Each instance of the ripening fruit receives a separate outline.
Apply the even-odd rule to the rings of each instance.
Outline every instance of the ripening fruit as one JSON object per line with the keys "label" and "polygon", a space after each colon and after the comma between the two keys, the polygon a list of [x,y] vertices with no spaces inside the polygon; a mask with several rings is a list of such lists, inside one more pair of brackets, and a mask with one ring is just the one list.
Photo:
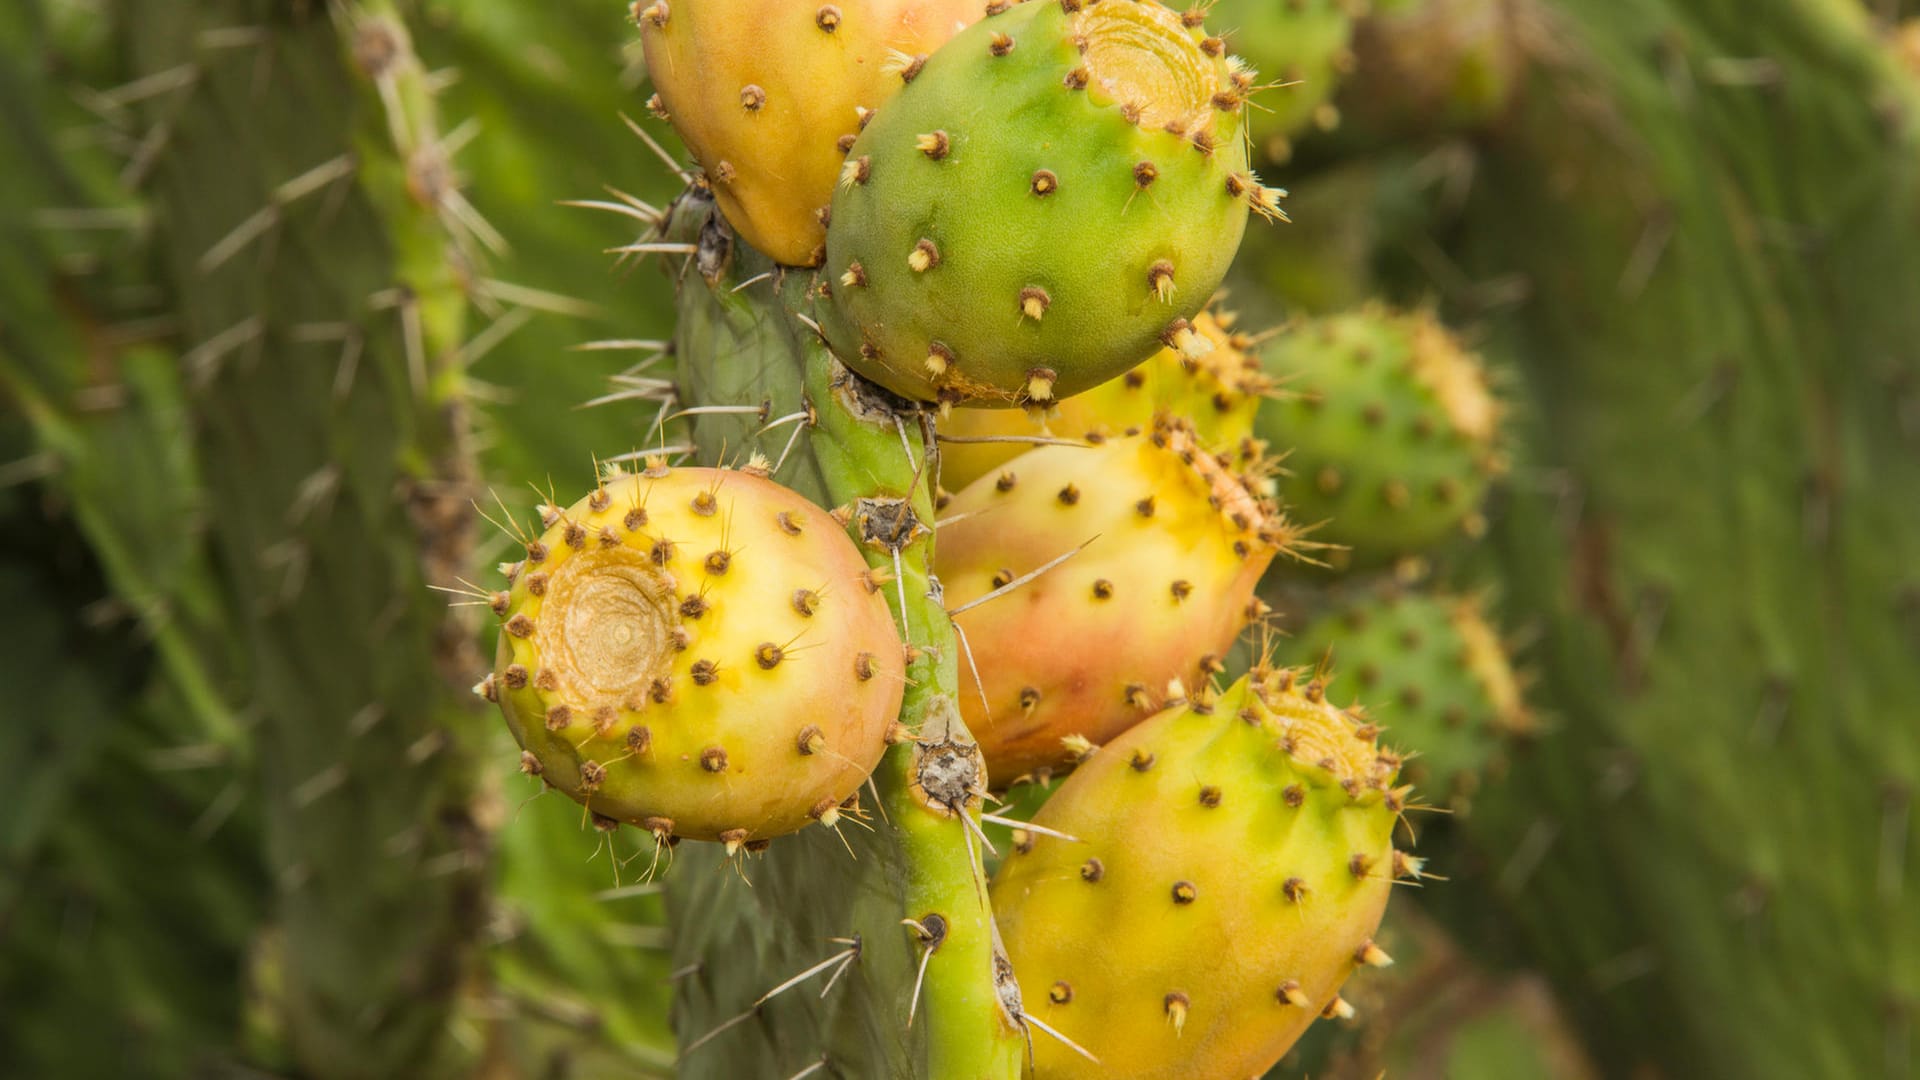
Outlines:
{"label": "ripening fruit", "polygon": [[[1270,562],[1296,539],[1290,524],[1263,494],[1264,477],[1236,472],[1199,448],[1189,424],[1163,419],[1147,432],[1105,440],[1093,448],[1042,446],[952,497],[935,546],[936,567],[949,609],[958,610],[998,589],[1020,583],[1005,594],[961,611],[955,618],[971,658],[961,663],[960,706],[987,761],[993,785],[1000,788],[1024,773],[1070,762],[1069,739],[1103,743],[1157,710],[1178,685],[1202,685],[1260,608],[1252,590]],[[1065,561],[1023,582],[1019,581],[1085,544]]]}
{"label": "ripening fruit", "polygon": [[1028,833],[1005,860],[992,886],[992,905],[1029,1014],[1100,1060],[1098,1066],[1055,1039],[1034,1035],[1035,1076],[1055,1080],[1124,1076],[1136,1080],[1258,1077],[1279,1059],[1317,1016],[1352,1014],[1337,992],[1355,968],[1392,962],[1373,940],[1395,878],[1420,874],[1418,861],[1392,848],[1391,835],[1411,789],[1394,786],[1400,756],[1377,745],[1375,729],[1355,710],[1338,710],[1299,672],[1262,667],[1227,690],[1170,707],[1090,755],[1034,816],[1035,825],[1076,838],[1077,844]]}
{"label": "ripening fruit", "polygon": [[865,376],[909,398],[991,406],[1047,404],[1116,377],[1166,343],[1196,356],[1208,347],[1189,322],[1213,294],[1237,249],[1249,209],[1277,217],[1279,192],[1261,185],[1248,170],[1242,123],[1252,82],[1199,23],[1149,0],[1108,3],[1037,0],[992,12],[932,56],[901,95],[878,113],[851,150],[833,203],[821,320],[834,352]]}
{"label": "ripening fruit", "polygon": [[983,0],[837,0],[832,4],[781,0],[639,0],[632,6],[659,106],[700,163],[726,218],[747,242],[782,264],[815,265],[821,261],[833,184],[866,117],[896,94],[924,59],[962,27],[981,17]]}
{"label": "ripening fruit", "polygon": [[1157,415],[1188,419],[1201,445],[1216,451],[1237,447],[1252,435],[1256,411],[1272,386],[1255,354],[1256,339],[1235,329],[1233,312],[1203,311],[1192,320],[1194,330],[1214,346],[1196,358],[1167,346],[1123,375],[1045,409],[1036,406],[1025,410],[955,409],[941,424],[940,484],[955,491],[1000,468],[1031,447],[1032,443],[964,441],[986,437],[1054,437],[1078,439],[1088,435],[1112,436],[1149,428]]}
{"label": "ripening fruit", "polygon": [[1314,533],[1316,539],[1350,548],[1340,556],[1346,565],[1371,566],[1430,547],[1457,530],[1476,532],[1485,525],[1479,511],[1492,477],[1503,468],[1497,440],[1502,404],[1493,394],[1482,362],[1426,310],[1402,312],[1371,304],[1357,311],[1294,323],[1265,347],[1261,359],[1287,394],[1262,406],[1257,422],[1258,435],[1286,458],[1281,495],[1299,521],[1326,524]]}
{"label": "ripening fruit", "polygon": [[903,694],[904,656],[887,608],[857,548],[831,516],[754,469],[674,468],[652,461],[642,474],[617,476],[570,508],[542,507],[546,529],[512,570],[511,590],[493,597],[502,628],[496,669],[478,689],[498,703],[524,752],[523,766],[603,818],[640,825],[659,836],[723,841],[732,849],[799,829],[813,820],[833,825],[839,804],[853,794],[878,762]]}

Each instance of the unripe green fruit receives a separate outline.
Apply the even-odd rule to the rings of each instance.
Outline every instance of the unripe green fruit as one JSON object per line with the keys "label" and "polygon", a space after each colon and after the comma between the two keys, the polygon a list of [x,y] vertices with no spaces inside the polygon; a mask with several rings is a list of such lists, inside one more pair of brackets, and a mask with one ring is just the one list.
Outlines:
{"label": "unripe green fruit", "polygon": [[1533,733],[1537,723],[1525,702],[1518,677],[1480,597],[1392,592],[1353,601],[1311,622],[1288,644],[1287,655],[1303,664],[1329,660],[1353,678],[1347,689],[1368,705],[1371,717],[1403,743],[1419,747],[1420,754],[1408,762],[1404,774],[1423,789],[1445,792],[1456,811],[1462,811],[1485,776],[1502,768],[1512,740]]}
{"label": "unripe green fruit", "polygon": [[878,113],[853,147],[831,210],[821,322],[834,352],[863,375],[909,398],[991,406],[1051,402],[1114,378],[1167,343],[1196,354],[1207,347],[1188,322],[1212,295],[1236,252],[1250,207],[1277,216],[1279,196],[1249,174],[1242,125],[1252,81],[1230,64],[1218,38],[1152,0],[1089,4],[1075,0],[1036,0],[991,14],[935,53],[901,94]]}
{"label": "unripe green fruit", "polygon": [[1497,443],[1501,408],[1479,360],[1427,311],[1399,312],[1371,303],[1358,311],[1295,323],[1265,347],[1262,358],[1271,376],[1290,394],[1262,405],[1257,434],[1286,458],[1281,497],[1302,523],[1325,523],[1313,538],[1350,549],[1328,558],[1337,565],[1374,566],[1433,545],[1457,530],[1476,532],[1485,526],[1479,512],[1490,481],[1502,466]]}
{"label": "unripe green fruit", "polygon": [[671,468],[656,461],[642,474],[618,476],[570,508],[543,507],[547,528],[513,569],[511,589],[492,598],[502,626],[496,670],[477,689],[498,702],[524,752],[523,765],[603,819],[640,825],[659,836],[722,841],[734,849],[819,822],[830,824],[880,759],[904,689],[904,657],[885,603],[856,546],[832,517],[755,469]]}

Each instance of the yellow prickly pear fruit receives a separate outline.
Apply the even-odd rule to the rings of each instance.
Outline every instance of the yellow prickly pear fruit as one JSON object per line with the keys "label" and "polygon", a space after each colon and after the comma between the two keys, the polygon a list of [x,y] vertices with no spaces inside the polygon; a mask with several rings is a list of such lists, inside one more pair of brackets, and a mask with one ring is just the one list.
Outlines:
{"label": "yellow prickly pear fruit", "polygon": [[827,213],[846,154],[868,117],[912,79],[931,52],[984,13],[984,0],[837,0],[833,4],[782,0],[636,0],[631,11],[641,31],[648,69],[662,110],[702,167],[726,218],[749,244],[785,265],[816,265],[823,259]]}
{"label": "yellow prickly pear fruit", "polygon": [[1042,447],[1016,459],[996,476],[984,477],[952,498],[936,546],[936,568],[971,659],[962,664],[961,710],[988,763],[992,782],[999,787],[1034,769],[1065,764],[1072,754],[1063,739],[1107,741],[1189,686],[1204,682],[1259,608],[1253,588],[1273,558],[1295,539],[1291,526],[1264,495],[1262,477],[1238,474],[1200,447],[1192,427],[1184,420],[1161,418],[1146,432],[1103,440],[1096,447]]}
{"label": "yellow prickly pear fruit", "polygon": [[1063,1039],[1034,1036],[1035,1078],[1127,1077],[1131,1080],[1257,1077],[1281,1057],[1316,1017],[1352,1013],[1337,992],[1355,968],[1392,962],[1373,941],[1395,877],[1419,875],[1419,862],[1392,848],[1391,836],[1409,790],[1394,787],[1399,756],[1378,746],[1374,727],[1355,711],[1330,706],[1319,683],[1291,670],[1260,667],[1218,697],[1203,694],[1154,715],[1084,761],[1035,816],[1034,824],[1081,841],[1073,844],[1034,832],[1009,855],[992,885],[992,902],[1028,1015]]}
{"label": "yellow prickly pear fruit", "polygon": [[1232,312],[1206,311],[1192,319],[1192,328],[1214,346],[1196,357],[1169,345],[1125,374],[1078,395],[1058,401],[1051,409],[955,409],[942,426],[941,485],[955,491],[1000,468],[1031,446],[1015,441],[966,441],[987,438],[1057,437],[1075,439],[1090,434],[1111,436],[1149,427],[1157,414],[1189,419],[1201,444],[1214,451],[1235,446],[1251,436],[1260,401],[1269,394],[1272,384],[1255,353],[1256,338],[1236,330]]}
{"label": "yellow prickly pear fruit", "polygon": [[834,518],[756,469],[672,468],[654,461],[642,474],[616,476],[572,507],[543,506],[544,533],[527,544],[526,559],[511,567],[511,588],[491,598],[502,625],[496,670],[477,689],[498,702],[523,752],[522,765],[602,818],[640,825],[659,836],[722,841],[732,849],[793,831],[815,820],[830,825],[881,757],[904,690],[904,655],[887,607],[857,548]]}

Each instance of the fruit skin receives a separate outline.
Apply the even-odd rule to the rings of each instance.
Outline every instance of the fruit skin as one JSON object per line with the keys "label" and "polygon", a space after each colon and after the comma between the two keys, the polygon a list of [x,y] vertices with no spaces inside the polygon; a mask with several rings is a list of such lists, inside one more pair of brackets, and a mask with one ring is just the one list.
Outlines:
{"label": "fruit skin", "polygon": [[1349,689],[1369,704],[1370,717],[1402,742],[1420,749],[1406,764],[1402,774],[1424,790],[1445,792],[1455,814],[1468,810],[1472,795],[1486,775],[1503,771],[1511,742],[1534,734],[1538,726],[1497,630],[1489,620],[1484,597],[1389,590],[1353,599],[1309,623],[1287,644],[1286,655],[1299,664],[1318,664],[1328,659],[1353,677]]}
{"label": "fruit skin", "polygon": [[508,594],[495,598],[503,629],[493,688],[529,769],[601,817],[640,825],[659,835],[741,844],[791,832],[817,820],[830,824],[879,760],[903,691],[903,657],[884,599],[868,587],[862,556],[832,516],[752,471],[653,465],[643,474],[619,476],[568,509],[545,508],[552,525],[530,548]]}
{"label": "fruit skin", "polygon": [[1261,478],[1235,475],[1209,455],[1196,451],[1192,428],[1179,420],[1160,420],[1151,432],[1108,440],[1094,448],[1042,447],[1016,459],[1006,471],[968,486],[945,507],[934,558],[949,610],[959,608],[1075,549],[1071,558],[1011,591],[955,616],[972,660],[961,664],[960,707],[986,758],[993,785],[1002,786],[1032,770],[1068,764],[1070,752],[1061,741],[1070,735],[1104,743],[1160,706],[1173,679],[1197,686],[1259,609],[1252,590],[1271,561],[1291,541],[1290,525],[1259,491]]}
{"label": "fruit skin", "polygon": [[1370,945],[1397,872],[1418,873],[1417,864],[1393,850],[1391,838],[1408,789],[1393,787],[1399,756],[1378,746],[1373,728],[1354,710],[1338,710],[1296,672],[1260,667],[1225,692],[1168,708],[1091,755],[1035,815],[1034,824],[1076,837],[1078,844],[1027,833],[994,880],[991,895],[1028,1012],[1100,1058],[1097,1066],[1052,1039],[1034,1038],[1035,1077],[1108,1077],[1115,1066],[1137,1080],[1256,1076],[1282,1056],[1322,1009],[1338,1009],[1337,990],[1359,963],[1391,962]]}
{"label": "fruit skin", "polygon": [[941,485],[955,491],[999,469],[1033,445],[1016,442],[961,443],[951,440],[992,436],[1028,436],[1077,438],[1090,434],[1110,436],[1150,427],[1155,416],[1162,414],[1189,419],[1201,444],[1214,450],[1236,447],[1252,435],[1255,415],[1271,384],[1254,353],[1255,339],[1236,330],[1233,312],[1203,311],[1192,320],[1194,330],[1214,346],[1200,357],[1191,357],[1168,345],[1125,374],[1045,409],[1010,410],[956,409],[942,422]]}
{"label": "fruit skin", "polygon": [[1070,396],[1120,374],[1168,342],[1198,352],[1206,346],[1187,326],[1218,285],[1239,244],[1250,205],[1277,216],[1279,196],[1248,173],[1242,123],[1251,80],[1230,65],[1218,40],[1151,0],[1127,4],[1025,3],[975,24],[936,53],[899,96],[877,114],[854,146],[833,201],[821,320],[833,351],[861,374],[908,398],[998,407]]}
{"label": "fruit skin", "polygon": [[827,5],[776,0],[642,0],[631,8],[641,34],[650,77],[669,120],[700,164],[728,220],[748,242],[785,265],[816,265],[826,231],[822,219],[847,150],[840,142],[859,133],[861,110],[877,110],[905,84],[892,55],[913,59],[931,54],[959,28],[980,18],[983,0],[839,0]]}
{"label": "fruit skin", "polygon": [[1401,311],[1370,303],[1355,311],[1297,322],[1270,343],[1262,355],[1268,371],[1289,396],[1265,404],[1258,417],[1257,433],[1286,457],[1281,496],[1303,523],[1325,522],[1315,539],[1351,548],[1335,554],[1334,565],[1373,566],[1434,545],[1456,530],[1479,532],[1485,525],[1478,512],[1491,480],[1503,467],[1497,443],[1501,408],[1479,360],[1427,310]]}

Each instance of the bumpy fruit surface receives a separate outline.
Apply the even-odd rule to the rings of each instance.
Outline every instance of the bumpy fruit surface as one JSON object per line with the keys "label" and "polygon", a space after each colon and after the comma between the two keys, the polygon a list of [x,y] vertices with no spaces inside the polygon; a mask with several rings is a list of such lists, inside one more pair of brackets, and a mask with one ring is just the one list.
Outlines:
{"label": "bumpy fruit surface", "polygon": [[1270,130],[1264,133],[1261,146],[1268,159],[1283,162],[1292,156],[1292,138],[1307,130],[1328,130],[1338,125],[1339,113],[1331,101],[1342,77],[1354,69],[1354,55],[1350,47],[1355,18],[1367,10],[1366,0],[1220,0],[1209,16],[1216,24],[1230,29],[1229,46],[1257,71],[1263,83],[1276,84],[1274,93],[1262,98],[1262,106],[1273,110]]}
{"label": "bumpy fruit surface", "polygon": [[1250,207],[1277,215],[1279,197],[1248,173],[1242,123],[1252,80],[1228,63],[1222,42],[1152,0],[1092,4],[1037,0],[991,14],[938,51],[897,98],[877,114],[850,152],[832,208],[822,321],[833,350],[865,376],[913,399],[998,406],[1065,398],[1120,374],[1168,343],[1196,354],[1207,346],[1188,323],[1215,291],[1238,246]]}
{"label": "bumpy fruit surface", "polygon": [[1326,523],[1315,539],[1351,547],[1341,556],[1350,565],[1374,565],[1432,545],[1463,526],[1471,530],[1483,525],[1478,512],[1492,476],[1500,470],[1497,442],[1500,407],[1479,360],[1427,311],[1399,312],[1371,304],[1359,311],[1295,323],[1263,350],[1263,363],[1289,396],[1263,406],[1257,422],[1258,434],[1286,457],[1281,494],[1301,522]]}
{"label": "bumpy fruit surface", "polygon": [[827,4],[781,0],[642,0],[632,8],[642,34],[649,75],[671,123],[702,166],[727,219],[747,242],[783,264],[812,266],[820,261],[833,185],[864,117],[900,91],[906,73],[960,29],[981,16],[982,0],[841,0]]}
{"label": "bumpy fruit surface", "polygon": [[1190,426],[1170,419],[1141,434],[1110,439],[1093,448],[1044,447],[1021,456],[996,476],[985,477],[953,497],[936,544],[936,567],[950,609],[958,609],[1086,544],[1061,564],[956,617],[973,660],[962,663],[962,714],[981,747],[996,787],[1033,770],[1069,762],[1068,736],[1103,744],[1164,702],[1171,680],[1194,686],[1208,676],[1258,609],[1252,590],[1271,560],[1292,539],[1287,522],[1258,491],[1263,480],[1235,474],[1198,448]]}
{"label": "bumpy fruit surface", "polygon": [[833,517],[756,472],[654,465],[639,475],[619,476],[569,508],[543,507],[548,526],[513,570],[512,589],[493,598],[503,625],[496,669],[481,692],[498,700],[523,753],[522,765],[603,818],[640,825],[659,835],[747,844],[835,818],[837,804],[854,793],[880,758],[904,689],[902,650],[883,598],[871,589],[860,553]]}
{"label": "bumpy fruit surface", "polygon": [[1204,311],[1192,319],[1194,330],[1214,346],[1197,358],[1168,346],[1121,376],[1045,409],[1010,410],[958,409],[940,424],[943,443],[940,480],[942,486],[955,491],[1002,467],[1032,446],[1018,442],[970,442],[953,440],[993,438],[1112,436],[1149,428],[1157,415],[1189,419],[1201,444],[1214,450],[1236,447],[1252,435],[1255,415],[1271,384],[1254,353],[1255,339],[1234,329],[1233,313]]}
{"label": "bumpy fruit surface", "polygon": [[1091,755],[1040,810],[1033,823],[1075,837],[1079,844],[1028,833],[1008,856],[992,887],[992,902],[1028,1013],[1100,1059],[1098,1066],[1052,1039],[1035,1035],[1036,1078],[1127,1077],[1137,1080],[1255,1077],[1278,1060],[1318,1015],[1348,1013],[1336,992],[1357,966],[1390,962],[1372,941],[1395,877],[1418,873],[1418,863],[1393,849],[1390,839],[1408,790],[1394,787],[1398,756],[1379,747],[1364,717],[1329,706],[1317,682],[1301,686],[1296,672],[1259,668],[1221,695],[1170,707]]}
{"label": "bumpy fruit surface", "polygon": [[1288,655],[1301,663],[1316,664],[1328,658],[1355,679],[1351,689],[1369,704],[1372,718],[1404,745],[1418,746],[1420,754],[1406,763],[1406,778],[1425,789],[1444,791],[1461,811],[1487,772],[1499,770],[1511,741],[1534,732],[1536,726],[1508,654],[1479,597],[1395,591],[1356,600],[1313,621],[1289,644]]}

